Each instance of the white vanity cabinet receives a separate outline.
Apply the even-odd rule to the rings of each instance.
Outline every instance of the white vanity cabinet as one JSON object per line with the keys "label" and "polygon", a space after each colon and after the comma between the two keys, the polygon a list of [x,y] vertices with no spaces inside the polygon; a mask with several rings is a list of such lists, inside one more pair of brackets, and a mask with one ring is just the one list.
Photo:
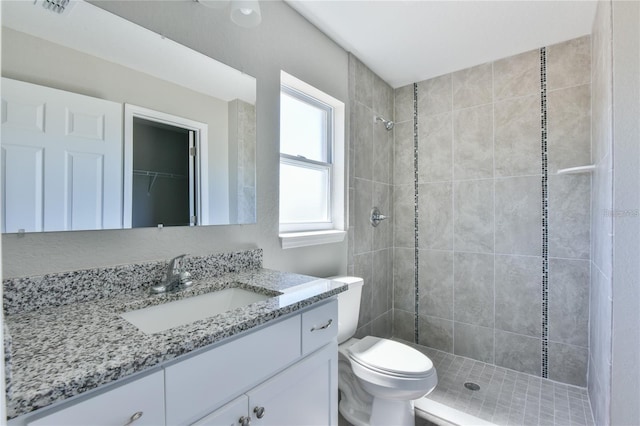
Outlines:
{"label": "white vanity cabinet", "polygon": [[137,379],[127,380],[122,384],[116,382],[76,399],[10,420],[9,426],[99,425],[112,426],[178,425],[219,426],[263,425],[284,426],[337,426],[338,381],[337,340],[337,300],[333,299],[248,332],[208,349],[204,348],[194,355],[167,363],[155,372]]}
{"label": "white vanity cabinet", "polygon": [[[197,420],[196,425],[226,425],[234,419],[236,425],[242,425],[241,417],[246,420],[246,424],[261,425],[320,425],[324,426],[337,424],[337,344],[335,338],[337,331],[337,302],[334,300],[254,332],[223,345],[165,368],[167,416],[167,425],[189,424]],[[240,396],[229,404],[222,405],[231,398]]]}
{"label": "white vanity cabinet", "polygon": [[328,345],[252,389],[245,394],[220,408],[194,424],[192,426],[233,426],[252,425],[275,426],[318,426],[337,425],[337,395],[335,391],[337,387],[337,353],[334,345]]}
{"label": "white vanity cabinet", "polygon": [[130,422],[132,426],[156,426],[165,424],[164,393],[164,378],[162,370],[149,375],[80,401],[37,419],[23,423],[29,426],[52,426],[56,425],[73,426],[85,426],[89,425],[98,426],[124,425]]}

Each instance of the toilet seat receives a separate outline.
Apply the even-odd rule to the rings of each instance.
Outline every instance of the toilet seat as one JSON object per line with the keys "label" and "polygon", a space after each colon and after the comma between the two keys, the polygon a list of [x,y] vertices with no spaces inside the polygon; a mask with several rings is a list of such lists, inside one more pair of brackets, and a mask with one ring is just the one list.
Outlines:
{"label": "toilet seat", "polygon": [[348,347],[347,352],[350,359],[367,369],[386,375],[401,378],[425,378],[431,376],[434,372],[433,364],[429,358],[415,349],[401,343],[386,339],[371,336],[367,336]]}

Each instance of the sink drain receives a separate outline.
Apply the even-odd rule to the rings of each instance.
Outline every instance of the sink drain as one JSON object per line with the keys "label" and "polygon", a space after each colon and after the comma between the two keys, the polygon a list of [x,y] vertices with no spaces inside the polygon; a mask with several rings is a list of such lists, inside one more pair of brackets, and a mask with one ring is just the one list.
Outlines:
{"label": "sink drain", "polygon": [[480,386],[478,384],[471,382],[466,382],[465,384],[464,382],[464,387],[472,391],[476,391],[480,390]]}

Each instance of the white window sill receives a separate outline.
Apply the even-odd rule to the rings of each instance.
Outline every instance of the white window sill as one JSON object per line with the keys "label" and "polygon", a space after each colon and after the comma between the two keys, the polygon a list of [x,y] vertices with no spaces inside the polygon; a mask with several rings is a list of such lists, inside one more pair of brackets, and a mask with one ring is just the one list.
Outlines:
{"label": "white window sill", "polygon": [[343,241],[347,233],[346,231],[336,230],[325,230],[321,231],[297,232],[282,233],[279,235],[282,249],[286,249],[323,244],[335,243]]}

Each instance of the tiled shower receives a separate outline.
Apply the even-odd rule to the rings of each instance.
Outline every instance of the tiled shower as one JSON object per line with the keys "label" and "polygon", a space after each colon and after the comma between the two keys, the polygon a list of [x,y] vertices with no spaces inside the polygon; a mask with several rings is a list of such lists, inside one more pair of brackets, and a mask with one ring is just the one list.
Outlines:
{"label": "tiled shower", "polygon": [[[571,384],[585,386],[587,365],[590,237],[590,174],[558,175],[556,170],[590,164],[590,38],[585,37],[525,53],[396,89],[394,184],[395,252],[394,285],[394,335],[407,340],[414,340],[415,293],[414,288],[414,226],[418,228],[418,343],[458,355]],[[412,171],[414,136],[414,96],[417,108],[418,177],[416,188]],[[545,213],[542,198],[548,193],[548,208]],[[546,138],[543,142],[543,118],[546,116]],[[413,209],[416,192],[418,200],[417,214]]]}
{"label": "tiled shower", "polygon": [[[589,362],[589,310],[592,275],[591,243],[592,173],[558,174],[558,170],[591,164],[592,39],[586,36],[394,89],[389,101],[390,88],[354,56],[350,55],[351,120],[349,272],[365,278],[370,284],[365,289],[359,333],[393,337],[455,355],[566,384],[586,387]],[[376,228],[370,227],[368,216],[373,205],[392,218]],[[382,124],[373,122],[376,116],[396,121],[392,140]]]}

